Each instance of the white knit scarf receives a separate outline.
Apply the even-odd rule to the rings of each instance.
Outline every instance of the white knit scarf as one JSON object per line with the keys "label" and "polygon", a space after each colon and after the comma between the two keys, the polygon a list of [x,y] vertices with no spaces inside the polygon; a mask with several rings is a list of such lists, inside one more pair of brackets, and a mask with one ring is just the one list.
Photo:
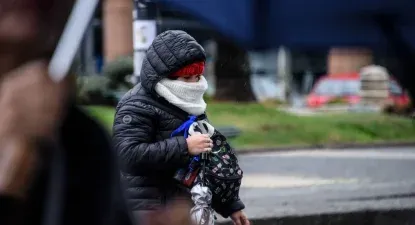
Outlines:
{"label": "white knit scarf", "polygon": [[186,82],[178,80],[173,80],[165,78],[156,84],[155,90],[160,96],[164,98],[172,104],[183,110],[191,115],[198,116],[204,113],[207,105],[202,97],[208,88],[208,84],[205,78],[202,75],[198,82]]}

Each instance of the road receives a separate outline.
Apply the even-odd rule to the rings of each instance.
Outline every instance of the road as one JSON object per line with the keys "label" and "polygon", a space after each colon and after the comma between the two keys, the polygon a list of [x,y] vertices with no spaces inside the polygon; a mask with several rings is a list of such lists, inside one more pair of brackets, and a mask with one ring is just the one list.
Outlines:
{"label": "road", "polygon": [[309,215],[332,212],[345,212],[366,209],[397,209],[415,207],[415,148],[390,148],[383,150],[375,149],[327,150],[298,151],[244,155],[240,155],[240,163],[244,171],[243,185],[240,194],[247,207],[246,212],[250,218],[257,218],[281,216]]}

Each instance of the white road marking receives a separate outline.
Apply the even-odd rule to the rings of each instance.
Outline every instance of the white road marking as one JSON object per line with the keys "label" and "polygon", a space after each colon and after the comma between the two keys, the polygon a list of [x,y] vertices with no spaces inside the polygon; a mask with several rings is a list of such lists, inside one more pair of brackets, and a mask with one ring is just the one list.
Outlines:
{"label": "white road marking", "polygon": [[393,151],[395,150],[387,151],[365,150],[360,151],[358,150],[308,150],[306,151],[298,151],[284,152],[266,153],[262,153],[247,155],[242,157],[303,157],[326,158],[356,158],[377,159],[398,159],[415,160],[415,152],[406,151]]}
{"label": "white road marking", "polygon": [[340,178],[332,179],[327,179],[307,177],[281,176],[276,176],[269,174],[244,174],[242,182],[242,187],[247,188],[284,188],[301,187],[312,186],[333,184],[346,183],[354,183],[358,180],[350,179],[344,179]]}

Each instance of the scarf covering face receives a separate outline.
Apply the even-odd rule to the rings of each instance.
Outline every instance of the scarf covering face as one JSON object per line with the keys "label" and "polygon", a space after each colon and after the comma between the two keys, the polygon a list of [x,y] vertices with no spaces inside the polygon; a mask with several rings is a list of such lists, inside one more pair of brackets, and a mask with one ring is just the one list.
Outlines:
{"label": "scarf covering face", "polygon": [[156,84],[155,90],[160,96],[164,98],[172,104],[186,112],[191,115],[198,116],[204,113],[207,105],[203,98],[204,94],[208,88],[208,84],[205,78],[201,76],[199,82],[187,82],[165,78]]}

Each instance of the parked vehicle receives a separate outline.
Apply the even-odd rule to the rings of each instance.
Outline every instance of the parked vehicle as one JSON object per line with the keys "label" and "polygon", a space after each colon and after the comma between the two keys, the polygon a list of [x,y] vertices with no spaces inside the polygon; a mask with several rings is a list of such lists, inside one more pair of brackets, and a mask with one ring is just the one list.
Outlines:
{"label": "parked vehicle", "polygon": [[[309,95],[307,97],[306,103],[308,107],[313,108],[317,108],[331,103],[335,103],[353,105],[360,103],[360,97],[359,95],[361,82],[360,81],[360,77],[358,73],[353,73],[351,74],[344,74],[332,76],[332,75],[323,76],[317,81]],[[396,106],[403,107],[410,104],[410,98],[404,90],[392,76],[389,82],[389,99],[392,104]]]}

